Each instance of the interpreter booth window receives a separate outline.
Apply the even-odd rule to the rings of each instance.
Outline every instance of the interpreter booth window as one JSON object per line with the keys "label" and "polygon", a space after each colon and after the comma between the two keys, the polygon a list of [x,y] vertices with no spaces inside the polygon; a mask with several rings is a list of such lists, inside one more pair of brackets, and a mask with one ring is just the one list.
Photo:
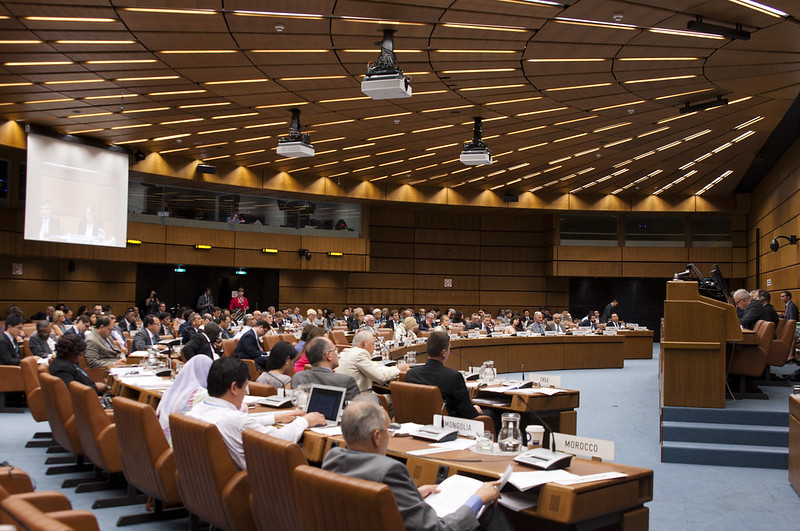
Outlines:
{"label": "interpreter booth window", "polygon": [[560,246],[607,246],[612,247],[618,245],[618,217],[609,215],[579,215],[565,214],[560,216],[559,224],[560,232]]}
{"label": "interpreter booth window", "polygon": [[685,247],[685,221],[683,215],[669,216],[647,215],[625,215],[625,247]]}
{"label": "interpreter booth window", "polygon": [[130,181],[129,186],[129,221],[250,232],[263,232],[359,238],[361,234],[362,209],[360,205],[277,198],[170,186]]}
{"label": "interpreter booth window", "polygon": [[692,247],[732,247],[732,216],[720,215],[696,215],[692,217]]}

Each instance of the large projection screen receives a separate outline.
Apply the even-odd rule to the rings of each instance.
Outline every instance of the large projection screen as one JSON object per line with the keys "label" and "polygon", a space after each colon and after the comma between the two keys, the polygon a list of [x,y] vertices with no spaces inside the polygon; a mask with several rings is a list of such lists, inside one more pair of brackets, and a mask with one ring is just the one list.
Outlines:
{"label": "large projection screen", "polygon": [[30,133],[27,138],[27,177],[24,235],[25,240],[32,240],[115,247],[126,247],[128,182],[128,158],[127,154]]}

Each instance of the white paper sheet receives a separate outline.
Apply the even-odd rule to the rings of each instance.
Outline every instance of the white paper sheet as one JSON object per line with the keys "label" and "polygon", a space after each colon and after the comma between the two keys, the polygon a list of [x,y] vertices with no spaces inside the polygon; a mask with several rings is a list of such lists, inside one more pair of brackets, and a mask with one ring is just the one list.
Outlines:
{"label": "white paper sheet", "polygon": [[563,470],[552,470],[550,471],[514,472],[509,479],[509,483],[521,491],[525,491],[535,487],[549,482],[553,482],[561,480],[567,480],[579,478],[579,476],[570,473]]}
{"label": "white paper sheet", "polygon": [[601,473],[584,476],[577,476],[576,478],[559,480],[553,482],[563,485],[570,485],[610,479],[620,478],[628,476],[624,473],[618,472],[607,472],[605,473]]}
{"label": "white paper sheet", "polygon": [[342,431],[341,426],[332,426],[330,427],[318,427],[310,428],[311,431],[325,435],[330,436],[342,435]]}
{"label": "white paper sheet", "polygon": [[440,492],[429,495],[425,500],[436,512],[439,517],[443,517],[455,511],[465,503],[481,486],[482,482],[478,480],[464,476],[456,475],[452,475],[437,486]]}

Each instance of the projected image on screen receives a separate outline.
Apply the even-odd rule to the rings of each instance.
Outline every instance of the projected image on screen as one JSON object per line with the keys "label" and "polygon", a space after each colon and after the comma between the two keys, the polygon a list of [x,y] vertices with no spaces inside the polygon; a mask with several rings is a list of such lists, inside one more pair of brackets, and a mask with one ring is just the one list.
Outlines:
{"label": "projected image on screen", "polygon": [[29,133],[27,155],[27,179],[24,236],[26,240],[33,240],[118,247],[125,247],[127,225],[128,158],[126,154]]}

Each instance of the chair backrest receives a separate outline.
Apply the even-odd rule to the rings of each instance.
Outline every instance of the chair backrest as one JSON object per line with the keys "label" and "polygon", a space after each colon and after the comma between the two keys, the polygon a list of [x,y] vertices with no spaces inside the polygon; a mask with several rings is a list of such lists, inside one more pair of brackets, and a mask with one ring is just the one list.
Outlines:
{"label": "chair backrest", "polygon": [[396,381],[391,381],[390,388],[395,421],[400,423],[411,422],[422,424],[432,424],[434,414],[442,414],[443,406],[443,400],[439,387]]}
{"label": "chair backrest", "polygon": [[11,365],[0,366],[0,392],[9,392],[24,391],[24,384],[20,367]]}
{"label": "chair backrest", "polygon": [[93,531],[99,529],[96,519],[90,511],[59,511],[52,513],[45,513],[27,500],[18,496],[11,496],[0,502],[3,511],[15,524],[18,528],[30,531],[73,531],[77,529],[81,531]]}
{"label": "chair backrest", "polygon": [[237,344],[239,340],[233,339],[223,339],[222,342],[223,357],[232,357]]}
{"label": "chair backrest", "polygon": [[248,383],[249,394],[255,396],[260,396],[265,397],[272,396],[277,394],[276,388],[271,385],[257,382],[253,381]]}
{"label": "chair backrest", "polygon": [[22,350],[24,358],[25,357],[32,356],[33,354],[29,343],[30,339],[29,337],[25,337],[23,341],[23,345]]}
{"label": "chair backrest", "polygon": [[305,510],[305,503],[296,504],[292,483],[292,476],[296,467],[307,464],[304,454],[297,444],[270,436],[253,430],[245,430],[242,437],[254,507],[259,508],[253,512],[256,525],[259,530],[292,531],[300,528],[298,517],[300,512]]}
{"label": "chair backrest", "polygon": [[761,320],[757,322],[757,326],[756,335],[758,339],[759,349],[766,355],[768,355],[771,342],[774,337],[775,323]]}
{"label": "chair backrest", "polygon": [[126,481],[146,494],[167,503],[173,504],[182,503],[177,485],[175,460],[172,449],[166,438],[153,408],[147,404],[120,397],[114,397],[113,402],[117,432],[119,441],[122,466]]}
{"label": "chair backrest", "polygon": [[779,320],[776,326],[775,333],[777,338],[780,338],[784,328],[786,324],[786,320],[784,319],[779,319]]}
{"label": "chair backrest", "polygon": [[68,389],[64,381],[48,373],[41,373],[39,376],[46,410],[54,440],[65,449],[75,454],[82,455],[83,451],[75,421],[72,402]]}
{"label": "chair backrest", "polygon": [[74,380],[69,386],[78,433],[84,452],[97,467],[112,473],[121,472],[122,468],[120,457],[120,452],[116,428],[100,403],[94,389]]}
{"label": "chair backrest", "polygon": [[214,526],[229,531],[255,529],[251,506],[250,489],[246,472],[237,470],[230,456],[220,433],[215,425],[174,412],[170,417],[170,427],[177,470],[179,491],[185,506],[190,512]]}
{"label": "chair backrest", "polygon": [[796,330],[796,320],[785,321],[780,319],[779,324],[783,324],[782,330],[779,334],[776,327],[776,338],[771,341],[767,363],[774,366],[783,366],[787,361]]}
{"label": "chair backrest", "polygon": [[262,342],[263,341],[267,342],[264,346],[265,350],[271,350],[276,344],[282,340],[282,336],[279,334],[270,334],[263,336]]}
{"label": "chair backrest", "polygon": [[245,358],[241,360],[244,361],[248,368],[249,372],[249,377],[252,382],[258,379],[259,373],[257,366],[254,360],[249,358]]}
{"label": "chair backrest", "polygon": [[349,341],[348,341],[344,331],[338,330],[331,330],[329,333],[330,340],[337,346],[342,345],[349,345]]}
{"label": "chair backrest", "polygon": [[293,345],[295,345],[298,341],[294,334],[288,333],[283,333],[285,334],[280,334],[281,341],[285,341]]}
{"label": "chair backrest", "polygon": [[25,357],[20,362],[20,368],[28,406],[34,419],[38,422],[47,421],[47,412],[45,408],[39,378],[39,372],[37,360],[32,357]]}
{"label": "chair backrest", "polygon": [[384,341],[391,340],[392,340],[394,335],[394,331],[390,329],[386,328],[381,328],[379,329],[378,330],[378,336],[384,340]]}
{"label": "chair backrest", "polygon": [[405,529],[394,495],[387,485],[341,475],[306,465],[301,465],[294,470],[293,485],[295,498],[305,500],[299,515],[301,527],[304,531],[399,531]]}

